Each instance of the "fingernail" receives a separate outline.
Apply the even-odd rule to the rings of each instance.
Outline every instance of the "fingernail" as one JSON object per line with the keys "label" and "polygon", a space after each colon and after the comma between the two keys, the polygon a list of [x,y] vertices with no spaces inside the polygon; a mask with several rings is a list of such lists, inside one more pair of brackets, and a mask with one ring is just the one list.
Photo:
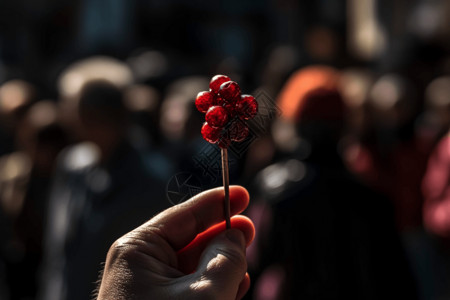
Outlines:
{"label": "fingernail", "polygon": [[245,239],[242,232],[240,230],[234,229],[228,229],[225,234],[226,236],[229,240],[243,249],[245,249]]}

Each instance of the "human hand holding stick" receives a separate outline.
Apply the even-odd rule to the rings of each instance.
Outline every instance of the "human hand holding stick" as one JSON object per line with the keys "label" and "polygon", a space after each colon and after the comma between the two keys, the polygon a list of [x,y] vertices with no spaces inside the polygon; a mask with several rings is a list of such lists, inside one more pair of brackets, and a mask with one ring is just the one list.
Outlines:
{"label": "human hand holding stick", "polygon": [[246,272],[247,266],[245,253],[255,234],[252,222],[244,216],[236,215],[244,210],[249,202],[248,192],[240,186],[231,186],[229,195],[230,205],[230,214],[234,215],[230,220],[231,229],[226,229],[223,220],[224,211],[223,204],[224,199],[222,187],[206,191],[185,202],[167,209],[150,220],[117,240],[109,249],[97,300],[112,299],[121,300],[152,299],[241,299],[249,288],[251,280]]}

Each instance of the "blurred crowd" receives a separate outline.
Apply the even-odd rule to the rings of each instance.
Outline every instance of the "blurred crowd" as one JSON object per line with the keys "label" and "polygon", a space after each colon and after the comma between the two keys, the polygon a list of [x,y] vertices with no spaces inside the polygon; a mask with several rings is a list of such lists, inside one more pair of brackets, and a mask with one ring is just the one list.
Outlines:
{"label": "blurred crowd", "polygon": [[401,299],[450,299],[450,29],[450,6],[448,1],[326,1],[230,1],[208,7],[182,1],[93,1],[21,1],[0,3],[0,173],[0,299],[91,299],[108,249],[114,240],[174,203],[174,195],[183,200],[204,189],[221,185],[219,149],[202,140],[200,132],[204,116],[193,105],[198,92],[207,90],[211,76],[224,73],[240,84],[244,92],[256,96],[260,115],[251,122],[248,140],[230,150],[230,183],[243,185],[250,191],[251,203],[246,213],[256,224],[256,239],[247,254],[253,285],[245,299],[382,299],[389,295]]}

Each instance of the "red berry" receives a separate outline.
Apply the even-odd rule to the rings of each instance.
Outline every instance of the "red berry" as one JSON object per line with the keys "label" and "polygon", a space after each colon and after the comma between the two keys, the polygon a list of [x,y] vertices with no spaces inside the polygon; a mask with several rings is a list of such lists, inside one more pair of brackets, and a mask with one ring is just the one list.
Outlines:
{"label": "red berry", "polygon": [[250,95],[242,95],[240,100],[238,100],[237,105],[236,103],[238,113],[241,118],[247,120],[251,119],[257,114],[258,110],[258,104],[254,97]]}
{"label": "red berry", "polygon": [[227,76],[225,75],[215,75],[211,80],[209,86],[212,92],[217,93],[218,93],[220,87],[222,83],[232,80]]}
{"label": "red berry", "polygon": [[228,130],[228,134],[230,139],[233,141],[237,142],[241,142],[248,136],[249,132],[249,130],[245,123],[241,121],[235,121],[237,122],[233,122]]}
{"label": "red berry", "polygon": [[236,104],[234,103],[225,103],[223,106],[226,110],[228,114],[230,120],[236,116]]}
{"label": "red berry", "polygon": [[197,108],[200,112],[205,113],[207,112],[209,108],[215,104],[215,98],[214,94],[208,91],[201,91],[203,92],[199,92],[195,101],[195,104]]}
{"label": "red berry", "polygon": [[228,81],[221,84],[219,91],[219,95],[227,102],[233,102],[239,99],[241,93],[239,85],[236,82],[232,81]]}
{"label": "red berry", "polygon": [[205,119],[208,124],[213,127],[220,128],[224,127],[228,120],[228,114],[226,109],[221,106],[214,106],[210,107],[206,114]]}
{"label": "red berry", "polygon": [[217,94],[215,96],[215,105],[224,106],[226,103],[224,99]]}
{"label": "red berry", "polygon": [[205,121],[201,129],[201,133],[204,139],[210,143],[215,144],[219,139],[221,133],[221,129],[212,127],[206,122]]}

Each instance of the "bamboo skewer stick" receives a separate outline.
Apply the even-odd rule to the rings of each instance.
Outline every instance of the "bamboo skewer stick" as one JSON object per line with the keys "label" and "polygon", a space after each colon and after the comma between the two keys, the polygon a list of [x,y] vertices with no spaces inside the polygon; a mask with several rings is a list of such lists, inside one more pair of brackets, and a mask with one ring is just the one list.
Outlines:
{"label": "bamboo skewer stick", "polygon": [[230,210],[229,189],[229,176],[228,159],[228,155],[226,147],[221,149],[222,167],[222,173],[224,190],[225,194],[224,199],[224,211],[226,223],[226,227],[227,229],[231,228],[230,215]]}

